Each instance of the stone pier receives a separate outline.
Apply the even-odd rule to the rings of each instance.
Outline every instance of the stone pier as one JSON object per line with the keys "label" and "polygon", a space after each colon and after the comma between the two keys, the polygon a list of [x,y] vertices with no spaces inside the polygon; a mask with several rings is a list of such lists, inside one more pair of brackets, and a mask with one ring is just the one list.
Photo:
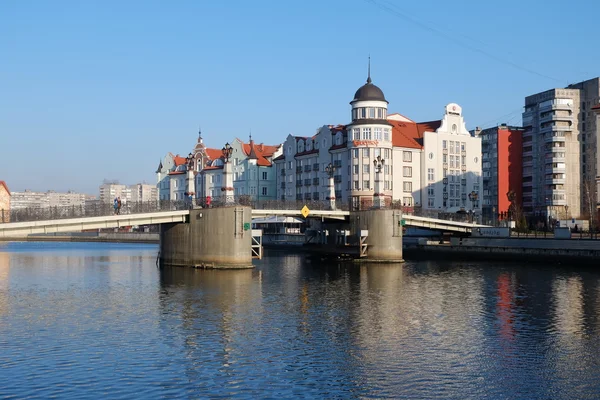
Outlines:
{"label": "stone pier", "polygon": [[404,262],[402,250],[402,228],[401,224],[402,214],[400,210],[374,209],[370,210],[350,212],[350,220],[351,234],[360,237],[361,231],[368,231],[366,242],[368,246],[367,251],[367,256],[356,260],[360,262],[383,262],[387,263],[396,262]]}
{"label": "stone pier", "polygon": [[230,207],[197,209],[190,211],[189,223],[161,224],[160,241],[160,262],[164,265],[222,269],[243,268],[252,268],[251,242],[253,233],[251,229],[252,215],[250,207],[234,206]]}

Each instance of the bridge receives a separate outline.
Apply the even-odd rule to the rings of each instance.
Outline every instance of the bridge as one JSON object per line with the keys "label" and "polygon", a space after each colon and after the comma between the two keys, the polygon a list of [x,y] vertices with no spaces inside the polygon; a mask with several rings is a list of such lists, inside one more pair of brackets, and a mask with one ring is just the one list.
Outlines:
{"label": "bridge", "polygon": [[[112,215],[57,219],[51,219],[4,223],[0,223],[0,238],[18,238],[30,235],[64,232],[73,232],[89,230],[145,225],[172,223],[188,223],[190,210],[176,210],[174,211],[162,211],[146,212],[121,215]],[[463,233],[470,233],[472,229],[486,226],[463,222],[447,220],[404,214],[401,219],[404,226]],[[341,210],[311,210],[307,213],[306,218],[318,218],[324,220],[345,220],[349,218],[350,212]],[[300,216],[305,217],[302,210],[292,209],[252,209],[252,218],[271,216]]]}

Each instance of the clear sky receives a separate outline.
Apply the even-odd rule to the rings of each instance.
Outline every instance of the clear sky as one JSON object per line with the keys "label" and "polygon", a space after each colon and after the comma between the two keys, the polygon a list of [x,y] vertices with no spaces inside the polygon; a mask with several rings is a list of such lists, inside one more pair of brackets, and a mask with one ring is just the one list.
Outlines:
{"label": "clear sky", "polygon": [[96,195],[104,177],[129,184],[145,181],[155,184],[155,170],[160,160],[168,151],[185,155],[194,147],[200,125],[206,145],[219,148],[236,137],[246,140],[250,131],[256,141],[270,144],[281,143],[288,134],[312,135],[320,125],[350,122],[349,103],[356,89],[366,81],[368,54],[372,57],[372,81],[381,87],[390,103],[389,112],[399,112],[416,121],[439,119],[447,102],[460,103],[469,128],[491,126],[504,122],[520,124],[524,96],[600,75],[599,33],[600,0],[501,1],[307,0],[71,1],[4,0],[0,2],[0,177],[13,190],[76,190]]}

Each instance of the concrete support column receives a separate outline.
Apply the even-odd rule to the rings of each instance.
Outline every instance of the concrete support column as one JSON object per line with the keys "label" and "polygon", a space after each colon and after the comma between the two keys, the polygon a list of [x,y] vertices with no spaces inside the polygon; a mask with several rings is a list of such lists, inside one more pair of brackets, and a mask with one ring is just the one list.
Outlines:
{"label": "concrete support column", "polygon": [[361,231],[368,231],[366,242],[368,246],[367,257],[359,259],[357,261],[372,262],[403,262],[402,254],[402,228],[401,224],[402,214],[400,210],[371,209],[373,210],[355,211],[350,212],[350,218],[351,234],[360,239]]}
{"label": "concrete support column", "polygon": [[252,239],[251,220],[251,207],[224,207],[220,208],[207,208],[190,210],[189,222],[185,223],[161,224],[160,241],[160,258],[161,264],[177,266],[185,266],[209,268],[252,268],[252,262],[251,247]]}
{"label": "concrete support column", "polygon": [[233,176],[231,163],[228,159],[224,164],[223,173],[223,179],[224,185],[222,189],[223,194],[226,203],[234,203],[234,197]]}
{"label": "concrete support column", "polygon": [[330,175],[328,179],[329,191],[329,205],[331,210],[336,210],[336,205],[335,188],[334,179],[333,175]]}

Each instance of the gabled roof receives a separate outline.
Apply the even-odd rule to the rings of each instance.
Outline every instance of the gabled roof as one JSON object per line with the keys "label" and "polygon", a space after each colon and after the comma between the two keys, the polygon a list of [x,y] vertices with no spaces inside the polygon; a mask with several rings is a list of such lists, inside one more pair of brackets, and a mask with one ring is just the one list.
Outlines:
{"label": "gabled roof", "polygon": [[212,160],[214,160],[218,159],[222,157],[222,150],[218,149],[210,148],[205,148],[206,155]]}
{"label": "gabled roof", "polygon": [[11,195],[10,191],[5,181],[1,180],[0,181],[0,186],[3,186],[8,194]]}
{"label": "gabled roof", "polygon": [[272,166],[271,162],[266,157],[270,157],[278,150],[279,146],[275,145],[276,146],[271,145],[257,144],[251,139],[249,143],[245,143],[239,139],[236,139],[241,143],[243,151],[248,158],[257,160],[257,166]]}
{"label": "gabled roof", "polygon": [[180,155],[175,155],[173,158],[175,166],[184,165],[186,164],[186,158],[184,157],[178,156]]}
{"label": "gabled roof", "polygon": [[421,149],[423,148],[423,136],[424,132],[435,132],[441,125],[442,121],[439,120],[417,123],[397,113],[388,115],[388,120],[392,125],[392,143],[394,147],[399,147]]}

